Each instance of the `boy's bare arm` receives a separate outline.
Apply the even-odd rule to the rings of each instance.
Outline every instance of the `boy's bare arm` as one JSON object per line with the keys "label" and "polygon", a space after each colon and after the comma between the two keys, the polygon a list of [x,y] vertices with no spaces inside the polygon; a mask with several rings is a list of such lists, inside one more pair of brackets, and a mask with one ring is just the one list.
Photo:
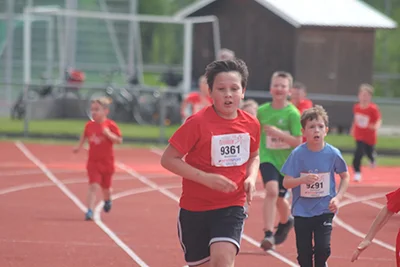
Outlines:
{"label": "boy's bare arm", "polygon": [[294,178],[294,177],[287,175],[284,176],[283,182],[283,186],[287,189],[293,188],[301,185],[302,184],[312,184],[318,180],[319,179],[318,175],[310,173],[311,174],[306,175],[306,176]]}
{"label": "boy's bare arm", "polygon": [[85,135],[83,134],[82,134],[79,141],[78,145],[73,149],[73,152],[77,153],[78,152],[82,149],[82,147],[87,139]]}
{"label": "boy's bare arm", "polygon": [[292,147],[296,147],[302,143],[302,136],[293,136],[289,133],[287,133],[274,126],[265,125],[264,127],[264,131],[268,134],[276,137],[279,138],[283,139],[284,142],[288,144]]}
{"label": "boy's bare arm", "polygon": [[347,190],[349,183],[350,179],[350,175],[349,172],[342,172],[344,173],[340,173],[339,175],[341,179],[338,191],[336,197],[336,198],[340,200],[342,199],[344,195]]}
{"label": "boy's bare arm", "polygon": [[217,174],[207,173],[192,166],[183,161],[183,156],[173,145],[168,145],[161,158],[161,165],[166,169],[180,176],[193,181],[199,183],[216,190],[224,192],[232,192],[237,189],[237,185],[232,181],[224,176]]}
{"label": "boy's bare arm", "polygon": [[369,125],[369,128],[373,130],[377,130],[381,127],[382,123],[382,119],[379,119],[377,122]]}
{"label": "boy's bare arm", "polygon": [[123,139],[119,136],[111,131],[109,128],[105,128],[104,131],[104,133],[107,137],[108,138],[115,144],[121,144]]}
{"label": "boy's bare arm", "polygon": [[351,263],[358,259],[359,255],[369,246],[376,235],[382,227],[386,224],[393,214],[393,212],[390,212],[387,208],[387,206],[384,206],[380,211],[379,213],[372,224],[366,236],[365,237],[354,252],[351,259]]}

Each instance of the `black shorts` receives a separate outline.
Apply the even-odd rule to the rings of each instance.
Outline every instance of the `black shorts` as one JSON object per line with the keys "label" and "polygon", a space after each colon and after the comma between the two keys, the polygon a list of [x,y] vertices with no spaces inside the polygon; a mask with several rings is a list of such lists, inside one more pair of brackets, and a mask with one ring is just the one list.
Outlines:
{"label": "black shorts", "polygon": [[284,176],[279,172],[275,166],[270,163],[266,162],[267,163],[261,163],[259,167],[263,181],[264,185],[265,184],[270,181],[278,181],[279,185],[279,192],[278,196],[281,197],[285,197],[287,192],[287,189],[283,187],[283,182]]}
{"label": "black shorts", "polygon": [[178,220],[178,235],[185,257],[186,262],[190,266],[196,266],[204,263],[210,260],[210,244],[217,242],[229,242],[234,244],[237,248],[237,253],[239,252],[242,233],[244,226],[244,221],[247,216],[245,213],[244,208],[239,206],[234,206],[225,208],[207,211],[197,212],[189,211],[184,209],[180,209]]}

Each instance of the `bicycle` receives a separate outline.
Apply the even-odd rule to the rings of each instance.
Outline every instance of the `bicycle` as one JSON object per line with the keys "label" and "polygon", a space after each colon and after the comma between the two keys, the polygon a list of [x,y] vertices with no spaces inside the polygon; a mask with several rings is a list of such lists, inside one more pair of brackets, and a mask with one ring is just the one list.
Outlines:
{"label": "bicycle", "polygon": [[80,100],[80,96],[78,91],[81,83],[85,80],[85,74],[77,69],[70,68],[65,71],[65,78],[64,78],[66,85],[56,86],[52,85],[48,83],[49,78],[42,74],[40,78],[42,84],[31,86],[33,85],[28,85],[25,98],[25,90],[22,90],[11,108],[10,115],[12,119],[20,119],[24,118],[26,111],[26,101],[34,102],[47,97],[51,97],[55,99],[65,97],[68,92],[73,92]]}

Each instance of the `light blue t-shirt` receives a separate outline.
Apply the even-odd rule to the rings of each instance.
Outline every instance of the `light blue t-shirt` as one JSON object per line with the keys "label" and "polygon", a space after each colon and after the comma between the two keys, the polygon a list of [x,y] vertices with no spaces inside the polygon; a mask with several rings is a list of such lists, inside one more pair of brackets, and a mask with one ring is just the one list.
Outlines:
{"label": "light blue t-shirt", "polygon": [[329,209],[329,203],[332,198],[336,196],[335,173],[342,173],[347,171],[347,166],[339,150],[331,145],[326,144],[323,149],[317,152],[313,152],[307,148],[307,144],[303,143],[292,151],[282,168],[281,172],[286,175],[298,178],[302,175],[306,175],[310,173],[320,174],[321,180],[312,185],[301,185],[292,189],[293,198],[292,203],[292,212],[293,216],[310,217],[316,216],[327,213],[332,213]]}

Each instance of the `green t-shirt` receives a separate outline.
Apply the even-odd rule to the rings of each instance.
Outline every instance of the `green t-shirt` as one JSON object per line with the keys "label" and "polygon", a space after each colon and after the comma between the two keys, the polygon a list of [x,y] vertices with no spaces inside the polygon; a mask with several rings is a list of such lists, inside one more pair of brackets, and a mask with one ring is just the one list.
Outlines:
{"label": "green t-shirt", "polygon": [[271,105],[271,103],[265,103],[258,108],[257,117],[261,125],[260,154],[260,163],[271,163],[279,172],[290,154],[293,148],[278,138],[266,136],[265,131],[263,129],[264,125],[269,125],[274,126],[294,136],[301,136],[302,134],[301,129],[300,114],[297,108],[293,105],[289,104],[282,109],[274,109]]}

